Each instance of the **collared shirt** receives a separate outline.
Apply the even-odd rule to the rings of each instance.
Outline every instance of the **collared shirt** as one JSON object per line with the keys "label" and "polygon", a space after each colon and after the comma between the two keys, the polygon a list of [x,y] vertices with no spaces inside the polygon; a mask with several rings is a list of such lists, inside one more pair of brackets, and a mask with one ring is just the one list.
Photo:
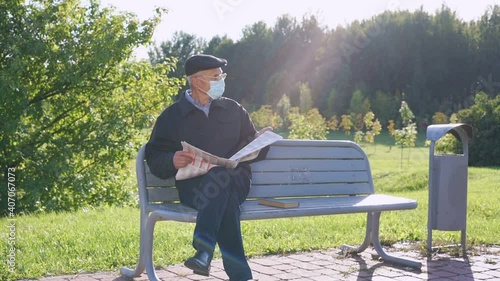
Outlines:
{"label": "collared shirt", "polygon": [[202,105],[195,100],[194,99],[192,96],[192,92],[191,89],[187,89],[186,92],[185,97],[186,95],[186,99],[199,109],[203,111],[207,117],[208,117],[210,106],[213,100],[211,97],[206,105]]}
{"label": "collared shirt", "polygon": [[[229,158],[254,139],[256,130],[246,110],[238,103],[231,99],[223,97],[212,101],[208,116],[188,100],[186,93],[182,93],[180,99],[163,111],[157,119],[150,138],[146,146],[146,160],[153,174],[164,179],[174,176],[177,171],[173,164],[173,157],[176,151],[182,151],[181,141],[184,141],[213,155],[225,158]],[[247,163],[240,163],[240,166],[250,168]],[[262,156],[265,157],[266,150],[263,150]],[[262,158],[258,157],[255,161]]]}

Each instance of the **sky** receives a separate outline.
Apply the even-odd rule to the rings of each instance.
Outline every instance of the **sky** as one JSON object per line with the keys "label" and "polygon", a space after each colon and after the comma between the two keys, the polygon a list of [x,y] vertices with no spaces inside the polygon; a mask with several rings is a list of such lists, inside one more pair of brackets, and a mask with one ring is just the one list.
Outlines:
{"label": "sky", "polygon": [[[208,40],[217,35],[226,35],[234,40],[241,39],[243,27],[262,21],[272,27],[279,16],[287,14],[300,20],[305,14],[313,14],[318,16],[322,25],[330,28],[334,28],[339,25],[345,25],[357,20],[368,19],[386,10],[405,10],[414,11],[422,6],[425,11],[433,13],[444,3],[453,10],[457,12],[458,17],[467,21],[479,19],[490,5],[500,4],[500,0],[374,0],[273,0],[118,0],[100,0],[103,6],[114,6],[119,11],[133,12],[142,20],[147,19],[153,16],[155,7],[164,7],[168,9],[168,14],[164,15],[160,24],[156,29],[152,40],[157,44],[171,39],[174,31],[183,31]],[[135,54],[138,59],[146,59],[148,47],[143,47],[136,50]]]}

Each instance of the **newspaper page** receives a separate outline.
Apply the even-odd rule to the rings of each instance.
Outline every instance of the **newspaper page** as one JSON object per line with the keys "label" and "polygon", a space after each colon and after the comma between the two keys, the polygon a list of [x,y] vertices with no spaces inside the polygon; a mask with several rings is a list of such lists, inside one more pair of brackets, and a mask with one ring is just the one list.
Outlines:
{"label": "newspaper page", "polygon": [[185,167],[178,170],[176,176],[176,180],[182,180],[206,174],[212,167],[221,166],[228,168],[235,168],[239,162],[243,162],[255,159],[258,155],[261,149],[269,145],[278,140],[283,138],[279,135],[270,131],[266,131],[235,154],[229,159],[224,158],[213,155],[187,143],[188,142],[181,142],[184,151],[190,152],[195,156],[193,162]]}

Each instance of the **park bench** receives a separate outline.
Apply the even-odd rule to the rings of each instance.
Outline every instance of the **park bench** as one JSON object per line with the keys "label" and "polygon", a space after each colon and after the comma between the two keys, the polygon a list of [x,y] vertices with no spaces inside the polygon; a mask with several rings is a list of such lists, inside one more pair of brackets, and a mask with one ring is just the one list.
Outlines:
{"label": "park bench", "polygon": [[[349,141],[287,140],[280,140],[271,145],[266,159],[252,164],[252,184],[248,198],[241,207],[241,220],[249,220],[270,219],[307,216],[359,213],[367,213],[366,233],[364,241],[359,247],[343,246],[342,251],[350,253],[358,253],[364,251],[371,243],[382,260],[417,268],[422,267],[420,262],[388,255],[384,250],[379,240],[379,224],[381,211],[389,211],[413,209],[417,207],[417,202],[410,199],[379,194],[375,194],[369,161],[366,154],[356,143]],[[145,269],[150,280],[158,280],[153,263],[153,234],[156,221],[167,220],[186,222],[196,222],[197,211],[179,203],[174,179],[162,180],[151,174],[144,159],[146,147],[142,147],[136,160],[136,169],[140,200],[140,250],[138,266],[134,269],[122,268],[120,274],[130,277],[139,277]],[[257,198],[285,198],[291,201],[299,202],[299,206],[294,208],[279,208],[259,204]]]}

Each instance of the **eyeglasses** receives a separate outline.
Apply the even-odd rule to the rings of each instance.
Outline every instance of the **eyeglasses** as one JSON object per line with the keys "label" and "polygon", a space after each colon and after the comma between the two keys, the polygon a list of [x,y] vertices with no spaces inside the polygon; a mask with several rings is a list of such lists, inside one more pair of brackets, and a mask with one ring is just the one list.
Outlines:
{"label": "eyeglasses", "polygon": [[[223,80],[227,77],[227,73],[223,73],[219,74],[215,76],[210,76],[200,75],[194,76],[197,77],[204,77],[209,78],[209,81],[218,81]],[[201,80],[205,81],[206,80],[200,79]]]}

